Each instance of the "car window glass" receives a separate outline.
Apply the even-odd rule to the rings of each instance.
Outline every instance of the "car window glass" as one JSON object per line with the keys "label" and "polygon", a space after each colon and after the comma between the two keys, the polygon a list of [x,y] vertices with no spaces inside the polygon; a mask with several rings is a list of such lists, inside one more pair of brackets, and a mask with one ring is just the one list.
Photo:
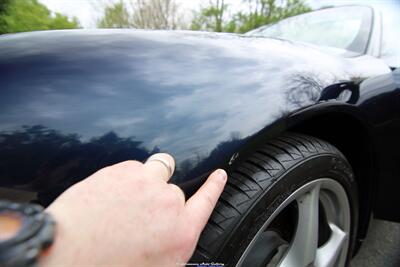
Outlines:
{"label": "car window glass", "polygon": [[325,9],[286,19],[273,25],[252,31],[248,34],[253,35],[277,38],[294,41],[299,41],[318,45],[344,49],[359,53],[364,53],[368,42],[369,34],[371,27],[372,15],[372,11],[369,7],[353,6],[348,7],[332,8]]}
{"label": "car window glass", "polygon": [[391,6],[388,4],[381,7],[382,21],[383,24],[381,58],[385,60],[389,66],[394,67],[400,67],[400,2],[392,2]]}

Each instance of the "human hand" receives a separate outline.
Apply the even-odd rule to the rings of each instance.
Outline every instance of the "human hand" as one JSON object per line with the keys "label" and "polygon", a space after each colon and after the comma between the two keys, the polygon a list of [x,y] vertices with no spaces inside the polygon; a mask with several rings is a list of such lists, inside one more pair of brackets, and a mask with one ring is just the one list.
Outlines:
{"label": "human hand", "polygon": [[[175,266],[180,263],[186,263],[194,252],[200,233],[206,224],[223,189],[227,179],[226,171],[220,170],[213,172],[202,186],[191,198],[186,201],[183,193],[178,186],[166,183],[172,174],[168,169],[165,162],[174,170],[174,160],[169,154],[155,154],[145,164],[135,161],[127,161],[104,168],[68,189],[47,208],[47,212],[51,213],[57,223],[55,242],[47,253],[40,258],[40,266]],[[151,160],[157,158],[162,160]]]}

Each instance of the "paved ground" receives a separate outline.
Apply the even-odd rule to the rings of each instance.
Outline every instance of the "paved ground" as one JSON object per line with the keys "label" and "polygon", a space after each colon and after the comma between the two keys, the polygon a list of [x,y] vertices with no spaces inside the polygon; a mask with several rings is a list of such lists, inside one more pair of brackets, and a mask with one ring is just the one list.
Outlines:
{"label": "paved ground", "polygon": [[355,259],[354,258],[350,267],[400,267],[400,223],[395,223],[379,220],[374,220],[371,224],[367,238]]}

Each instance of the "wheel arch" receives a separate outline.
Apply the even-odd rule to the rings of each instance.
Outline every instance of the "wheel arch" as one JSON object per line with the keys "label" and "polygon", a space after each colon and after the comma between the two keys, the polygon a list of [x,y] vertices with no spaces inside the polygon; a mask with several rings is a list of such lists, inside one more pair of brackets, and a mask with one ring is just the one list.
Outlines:
{"label": "wheel arch", "polygon": [[288,123],[287,130],[313,136],[326,141],[338,148],[346,157],[353,169],[358,186],[359,198],[359,212],[358,231],[357,236],[358,242],[358,248],[367,233],[370,220],[373,210],[373,204],[375,193],[374,189],[377,183],[377,168],[374,156],[373,136],[370,124],[367,121],[357,107],[347,105],[343,106],[328,105],[327,107],[322,107],[310,108],[300,112],[290,115]]}

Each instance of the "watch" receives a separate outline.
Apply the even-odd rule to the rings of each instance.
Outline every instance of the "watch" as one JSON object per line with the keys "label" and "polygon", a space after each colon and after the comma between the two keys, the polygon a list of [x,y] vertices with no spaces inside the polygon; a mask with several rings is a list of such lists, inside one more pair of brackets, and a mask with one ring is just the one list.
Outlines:
{"label": "watch", "polygon": [[5,201],[0,201],[0,267],[20,267],[24,266],[31,267],[37,267],[37,260],[40,254],[53,243],[55,227],[55,223],[50,214],[46,213],[41,206],[34,204],[22,204]]}

